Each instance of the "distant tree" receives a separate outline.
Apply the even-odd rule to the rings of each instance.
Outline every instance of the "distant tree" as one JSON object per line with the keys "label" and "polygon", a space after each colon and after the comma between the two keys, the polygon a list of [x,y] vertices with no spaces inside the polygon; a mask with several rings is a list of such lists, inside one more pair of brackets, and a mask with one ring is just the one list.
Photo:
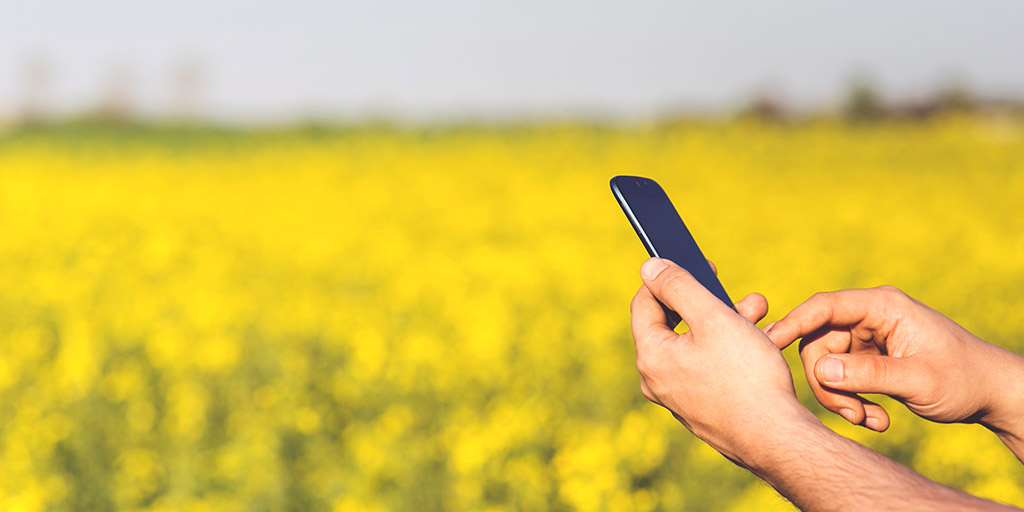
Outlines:
{"label": "distant tree", "polygon": [[750,119],[754,119],[765,122],[782,122],[786,120],[790,114],[789,110],[783,101],[777,96],[773,94],[764,93],[756,95],[753,99],[740,113],[740,117]]}
{"label": "distant tree", "polygon": [[937,96],[937,100],[938,108],[944,112],[955,112],[959,113],[968,112],[974,110],[976,106],[976,102],[972,95],[966,87],[958,84],[946,88],[940,91]]}
{"label": "distant tree", "polygon": [[864,75],[852,79],[843,110],[844,117],[848,120],[855,122],[875,121],[884,118],[886,113],[886,108],[872,81]]}
{"label": "distant tree", "polygon": [[120,123],[131,121],[133,113],[132,95],[135,83],[133,70],[128,65],[119,65],[111,68],[108,74],[104,89],[97,108],[96,114],[99,119],[106,122]]}

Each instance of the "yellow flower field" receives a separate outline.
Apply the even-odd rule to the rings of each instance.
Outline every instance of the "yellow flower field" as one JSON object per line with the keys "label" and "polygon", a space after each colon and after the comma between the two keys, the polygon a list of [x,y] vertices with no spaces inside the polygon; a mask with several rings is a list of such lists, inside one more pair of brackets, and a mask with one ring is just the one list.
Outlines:
{"label": "yellow flower field", "polygon": [[[627,312],[645,253],[607,188],[612,174],[642,174],[661,181],[735,300],[755,290],[769,298],[771,322],[816,291],[893,283],[985,339],[1024,352],[1024,124],[957,117],[923,124],[845,125],[827,121],[781,126],[734,121],[637,126],[558,125],[400,130],[380,128],[247,132],[48,129],[0,135],[0,510],[583,510],[758,510],[790,508],[775,492],[695,439],[666,412],[641,397]],[[848,425],[815,404],[793,347],[787,350],[802,400],[835,429],[943,483],[998,500],[1024,506],[1024,469],[993,435],[978,425],[932,425],[888,401],[892,428],[881,435]]]}

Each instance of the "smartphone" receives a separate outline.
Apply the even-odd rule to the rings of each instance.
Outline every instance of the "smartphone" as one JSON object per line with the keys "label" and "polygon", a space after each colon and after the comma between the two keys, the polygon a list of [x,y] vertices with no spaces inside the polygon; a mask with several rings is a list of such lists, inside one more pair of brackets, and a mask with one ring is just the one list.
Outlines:
{"label": "smartphone", "polygon": [[[734,309],[734,305],[665,192],[659,184],[652,179],[633,176],[615,176],[610,183],[613,194],[650,256],[668,259],[685,269],[699,282],[725,304]],[[678,323],[679,317],[672,311],[669,317],[674,323]],[[668,314],[671,310],[662,304]]]}

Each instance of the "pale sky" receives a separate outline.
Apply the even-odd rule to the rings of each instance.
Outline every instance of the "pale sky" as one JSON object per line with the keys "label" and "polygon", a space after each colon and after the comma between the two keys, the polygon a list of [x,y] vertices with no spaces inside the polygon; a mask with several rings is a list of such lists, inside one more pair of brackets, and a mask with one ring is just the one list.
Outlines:
{"label": "pale sky", "polygon": [[425,118],[461,116],[557,116],[588,114],[640,117],[680,108],[715,111],[730,108],[764,89],[801,106],[817,106],[836,101],[853,73],[868,71],[890,95],[906,98],[955,79],[984,94],[1024,97],[1024,1],[869,1],[709,2],[635,0],[628,2],[521,0],[508,2],[383,0],[374,2],[177,0],[173,2],[20,0],[0,0],[0,114],[16,110],[25,96],[25,69],[33,59],[48,62],[48,87],[40,93],[53,111],[81,110],[97,103],[116,72],[128,74],[132,103],[142,112],[160,116],[171,107],[173,69],[185,60],[199,62],[203,71],[198,99],[204,114],[218,119],[265,120],[380,114]]}

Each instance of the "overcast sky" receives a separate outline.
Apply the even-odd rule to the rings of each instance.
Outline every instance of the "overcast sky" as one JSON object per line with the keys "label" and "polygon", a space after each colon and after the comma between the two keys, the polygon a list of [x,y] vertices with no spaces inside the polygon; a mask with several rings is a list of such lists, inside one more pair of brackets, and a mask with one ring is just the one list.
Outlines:
{"label": "overcast sky", "polygon": [[202,69],[197,101],[206,115],[224,119],[276,119],[383,114],[419,117],[481,115],[566,115],[586,113],[640,117],[680,107],[710,110],[728,108],[764,90],[800,105],[813,106],[835,101],[854,72],[869,72],[891,95],[907,97],[956,79],[983,93],[1024,97],[1024,1],[829,1],[747,2],[519,0],[500,3],[464,0],[359,2],[177,0],[173,2],[0,0],[0,115],[15,113],[26,97],[26,70],[35,62],[47,63],[42,97],[52,110],[79,110],[98,103],[119,73],[137,110],[159,116],[172,107],[174,69],[192,61]]}

